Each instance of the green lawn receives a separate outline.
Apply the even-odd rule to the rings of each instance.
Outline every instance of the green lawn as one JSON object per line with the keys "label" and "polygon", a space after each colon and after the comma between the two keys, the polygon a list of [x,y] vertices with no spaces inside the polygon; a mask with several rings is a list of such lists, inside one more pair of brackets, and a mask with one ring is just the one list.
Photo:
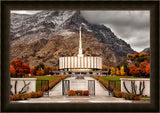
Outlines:
{"label": "green lawn", "polygon": [[121,92],[121,84],[120,77],[119,77],[113,76],[115,77],[100,77],[108,81],[111,80],[119,80],[115,82],[113,81],[111,81],[111,84],[115,86],[117,87],[115,88],[118,88]]}
{"label": "green lawn", "polygon": [[140,99],[146,101],[150,101],[150,97],[148,96],[140,96]]}
{"label": "green lawn", "polygon": [[[52,76],[48,77],[47,76],[45,77],[35,77],[33,78],[37,78],[36,85],[36,91],[38,91],[41,87],[41,81],[39,80],[49,80],[49,82],[59,77],[53,77],[55,76],[50,77]],[[45,85],[44,83],[42,86]]]}
{"label": "green lawn", "polygon": [[53,77],[49,77],[45,76],[47,77],[36,77],[38,81],[39,80],[49,80],[49,82],[55,79],[55,78],[59,78],[56,76],[57,77],[51,76]]}

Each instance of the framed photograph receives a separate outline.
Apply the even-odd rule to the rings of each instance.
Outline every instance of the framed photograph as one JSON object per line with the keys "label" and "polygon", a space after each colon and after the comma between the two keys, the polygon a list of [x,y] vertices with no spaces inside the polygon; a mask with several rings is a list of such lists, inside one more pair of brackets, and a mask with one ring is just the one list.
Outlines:
{"label": "framed photograph", "polygon": [[127,1],[123,2],[99,1],[76,1],[39,1],[35,2],[31,1],[13,1],[1,1],[2,10],[1,23],[2,24],[1,47],[1,63],[2,61],[1,70],[2,71],[1,78],[1,96],[2,112],[75,112],[130,112],[134,111],[141,112],[159,112],[159,67],[157,62],[159,61],[159,34],[158,30],[159,26],[159,2],[154,1],[142,2],[131,2]]}

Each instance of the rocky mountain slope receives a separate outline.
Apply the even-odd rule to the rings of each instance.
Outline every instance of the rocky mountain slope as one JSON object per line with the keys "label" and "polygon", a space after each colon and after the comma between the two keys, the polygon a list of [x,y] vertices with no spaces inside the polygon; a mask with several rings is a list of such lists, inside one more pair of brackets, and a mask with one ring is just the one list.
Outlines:
{"label": "rocky mountain slope", "polygon": [[118,62],[129,53],[134,53],[134,50],[124,41],[116,37],[110,29],[103,25],[99,25],[91,24],[82,16],[81,17],[80,11],[43,11],[33,15],[29,15],[11,14],[11,42],[10,61],[15,59],[20,58],[24,60],[32,66],[36,66],[38,62],[43,62],[51,66],[55,65],[56,67],[58,64],[58,58],[61,56],[76,56],[78,52],[78,41],[79,37],[78,32],[80,24],[82,27],[82,39],[83,53],[87,56],[102,56],[104,65],[115,66],[117,62]]}
{"label": "rocky mountain slope", "polygon": [[150,55],[150,50],[151,52],[150,48],[146,48],[141,52],[144,52]]}

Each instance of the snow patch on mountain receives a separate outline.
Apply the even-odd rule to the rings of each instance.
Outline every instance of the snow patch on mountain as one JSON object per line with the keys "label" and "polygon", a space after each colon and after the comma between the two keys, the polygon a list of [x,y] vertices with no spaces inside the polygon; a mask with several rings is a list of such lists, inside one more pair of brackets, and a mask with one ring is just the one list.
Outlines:
{"label": "snow patch on mountain", "polygon": [[59,30],[58,33],[57,31],[55,35],[60,35],[64,37],[64,39],[66,39],[74,35],[75,34],[77,33],[73,32],[72,32],[68,29],[61,29],[63,30]]}
{"label": "snow patch on mountain", "polygon": [[87,31],[89,32],[93,32],[93,30],[89,29],[87,25],[84,23],[82,23],[82,24]]}

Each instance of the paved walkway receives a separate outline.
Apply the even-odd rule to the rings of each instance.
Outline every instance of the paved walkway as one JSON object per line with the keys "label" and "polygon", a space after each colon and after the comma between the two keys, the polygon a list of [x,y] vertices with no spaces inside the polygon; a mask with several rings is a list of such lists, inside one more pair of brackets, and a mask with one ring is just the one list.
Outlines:
{"label": "paved walkway", "polygon": [[[106,92],[106,89],[96,80],[90,77],[85,77],[86,80],[95,80],[95,96],[62,96],[62,82],[58,83],[51,91],[50,89],[49,97],[47,96],[42,97],[38,98],[32,98],[27,100],[13,101],[10,103],[138,103],[141,101],[134,101],[126,100],[122,98],[116,98],[111,96],[110,94],[110,97],[107,90]],[[65,80],[75,80],[75,77],[70,77]]]}

